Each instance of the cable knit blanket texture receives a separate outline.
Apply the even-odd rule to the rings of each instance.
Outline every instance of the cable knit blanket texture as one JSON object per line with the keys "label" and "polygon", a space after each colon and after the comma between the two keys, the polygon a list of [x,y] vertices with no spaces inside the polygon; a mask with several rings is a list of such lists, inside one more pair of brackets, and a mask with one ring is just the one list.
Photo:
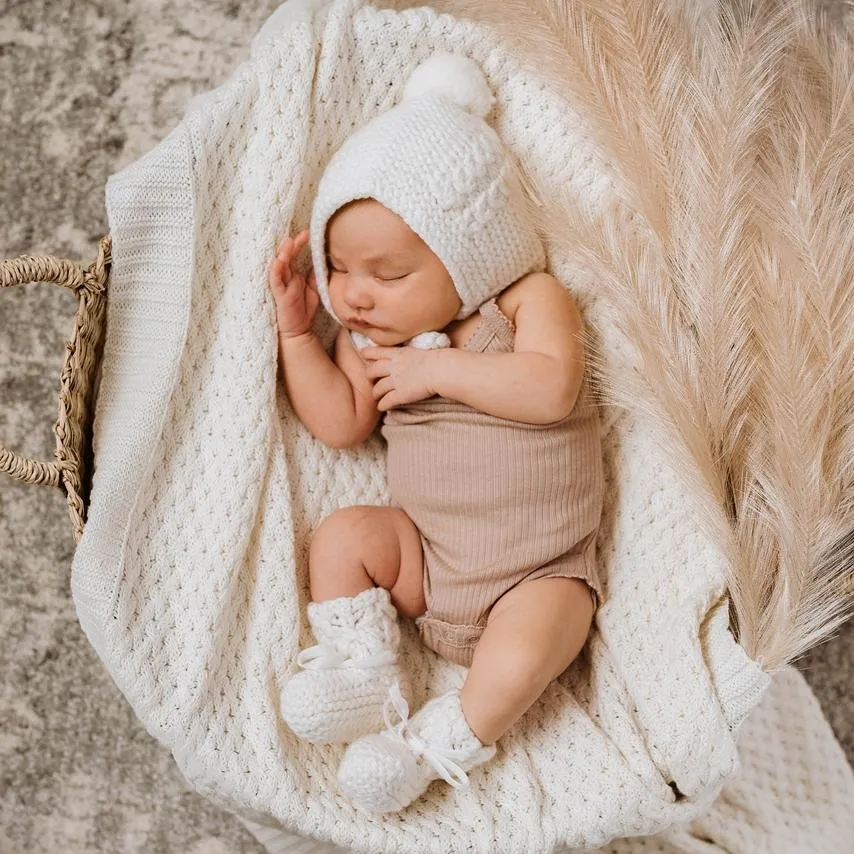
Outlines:
{"label": "cable knit blanket texture", "polygon": [[[149,733],[169,747],[189,783],[216,802],[259,824],[274,824],[360,852],[547,852],[560,845],[593,846],[621,836],[649,834],[704,813],[740,763],[734,734],[771,680],[729,634],[723,560],[701,532],[692,501],[640,419],[606,410],[603,424],[608,494],[599,543],[606,598],[583,656],[556,681],[500,743],[496,759],[472,773],[468,792],[435,786],[402,813],[378,822],[357,813],[337,792],[335,775],[343,747],[302,744],[280,720],[276,700],[301,648],[314,642],[306,621],[308,539],[313,528],[339,506],[388,503],[382,440],[376,435],[359,449],[327,449],[304,430],[277,386],[275,316],[266,284],[267,266],[280,235],[307,224],[314,187],[329,157],[355,127],[393,105],[410,70],[435,50],[462,52],[480,63],[499,99],[493,125],[538,178],[573,186],[587,204],[608,204],[608,179],[575,111],[518,66],[486,28],[426,9],[380,10],[358,0],[317,4],[292,0],[275,14],[254,41],[250,58],[225,85],[192,101],[181,124],[150,153],[110,179],[106,195],[113,251],[108,327],[95,423],[96,466],[88,525],[74,558],[72,588],[82,627]],[[421,646],[412,621],[403,620],[401,654],[412,679],[411,709],[464,679],[465,671]],[[593,289],[579,288],[578,298],[606,348],[626,346],[613,332]],[[318,324],[327,344],[335,330],[325,315]],[[561,258],[551,254],[551,268],[561,279]]]}

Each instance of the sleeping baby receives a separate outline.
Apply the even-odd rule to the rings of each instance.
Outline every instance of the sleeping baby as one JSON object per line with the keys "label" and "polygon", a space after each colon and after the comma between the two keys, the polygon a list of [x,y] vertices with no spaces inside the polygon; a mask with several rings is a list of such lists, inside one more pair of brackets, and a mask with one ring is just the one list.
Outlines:
{"label": "sleeping baby", "polygon": [[[485,119],[495,101],[481,70],[464,56],[439,55],[422,64],[408,81],[402,102],[360,128],[335,154],[322,176],[308,229],[281,242],[268,279],[276,303],[280,366],[291,407],[315,438],[335,448],[356,447],[380,425],[387,444],[387,476],[391,505],[344,507],[326,518],[311,537],[308,619],[318,643],[298,654],[298,671],[282,689],[281,716],[298,737],[317,743],[349,742],[337,774],[340,789],[356,807],[374,814],[401,810],[439,777],[456,788],[468,785],[467,772],[493,758],[498,740],[580,653],[602,594],[596,568],[596,539],[603,501],[603,474],[598,415],[589,397],[579,336],[581,317],[567,290],[544,270],[545,259],[512,158]],[[463,686],[430,699],[410,719],[406,676],[399,664],[400,616],[412,618],[426,647],[468,669]],[[312,327],[320,301],[341,325],[330,357]],[[310,240],[312,269],[306,278],[295,270],[294,260]]]}

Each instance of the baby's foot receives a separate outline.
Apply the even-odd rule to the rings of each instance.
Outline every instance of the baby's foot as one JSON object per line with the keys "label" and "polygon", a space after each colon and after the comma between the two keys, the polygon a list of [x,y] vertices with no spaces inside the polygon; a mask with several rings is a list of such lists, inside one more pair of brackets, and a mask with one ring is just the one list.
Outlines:
{"label": "baby's foot", "polygon": [[348,743],[361,736],[380,730],[383,725],[383,704],[390,686],[404,678],[397,656],[400,634],[397,612],[386,589],[375,586],[353,597],[344,597],[308,605],[308,617],[319,643],[299,653],[297,663],[304,669],[289,680],[281,694],[281,717],[297,736],[312,743]]}
{"label": "baby's foot", "polygon": [[[407,704],[396,684],[392,684],[383,712],[387,730],[360,738],[347,748],[338,771],[338,784],[342,792],[356,807],[372,814],[399,811],[420,796],[433,780],[441,778],[455,788],[468,788],[469,782],[465,772],[488,761],[497,753],[495,745],[484,746],[474,734],[463,715],[458,688],[429,701],[409,721]],[[392,708],[397,711],[401,723],[393,724],[391,720]]]}

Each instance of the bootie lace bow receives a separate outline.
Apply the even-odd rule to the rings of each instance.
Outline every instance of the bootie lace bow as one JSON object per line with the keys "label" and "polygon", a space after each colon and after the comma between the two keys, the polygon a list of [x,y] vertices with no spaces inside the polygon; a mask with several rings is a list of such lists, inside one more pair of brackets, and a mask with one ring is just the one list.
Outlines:
{"label": "bootie lace bow", "polygon": [[[446,782],[457,789],[469,787],[469,780],[465,770],[453,760],[461,753],[453,749],[431,745],[413,731],[409,722],[409,707],[400,690],[399,684],[396,680],[389,688],[389,696],[383,705],[383,715],[389,734],[402,742],[418,756],[422,756]],[[400,719],[398,723],[392,723],[392,712],[396,712]]]}
{"label": "bootie lace bow", "polygon": [[[397,656],[396,652],[386,649],[371,655],[361,656],[354,656],[340,650],[328,643],[320,643],[300,651],[297,657],[297,664],[304,669],[361,668],[380,667],[395,663]],[[364,640],[364,633],[354,630],[340,629],[341,646],[345,648],[348,640]]]}

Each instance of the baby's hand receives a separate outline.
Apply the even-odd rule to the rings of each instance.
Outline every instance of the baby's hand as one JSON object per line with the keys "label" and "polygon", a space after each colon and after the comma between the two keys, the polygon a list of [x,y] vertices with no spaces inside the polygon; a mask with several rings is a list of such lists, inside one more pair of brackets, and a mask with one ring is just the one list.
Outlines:
{"label": "baby's hand", "polygon": [[270,267],[268,281],[275,300],[277,312],[277,324],[280,337],[294,337],[300,335],[311,329],[320,300],[316,287],[313,270],[309,272],[308,281],[291,267],[292,262],[308,242],[308,230],[303,230],[294,238],[287,236],[278,247],[277,255]]}
{"label": "baby's hand", "polygon": [[379,411],[385,411],[396,406],[412,403],[431,397],[435,394],[432,381],[433,369],[439,351],[434,349],[425,350],[407,346],[396,347],[366,347],[358,353],[365,360],[367,376],[374,380],[373,393]]}

